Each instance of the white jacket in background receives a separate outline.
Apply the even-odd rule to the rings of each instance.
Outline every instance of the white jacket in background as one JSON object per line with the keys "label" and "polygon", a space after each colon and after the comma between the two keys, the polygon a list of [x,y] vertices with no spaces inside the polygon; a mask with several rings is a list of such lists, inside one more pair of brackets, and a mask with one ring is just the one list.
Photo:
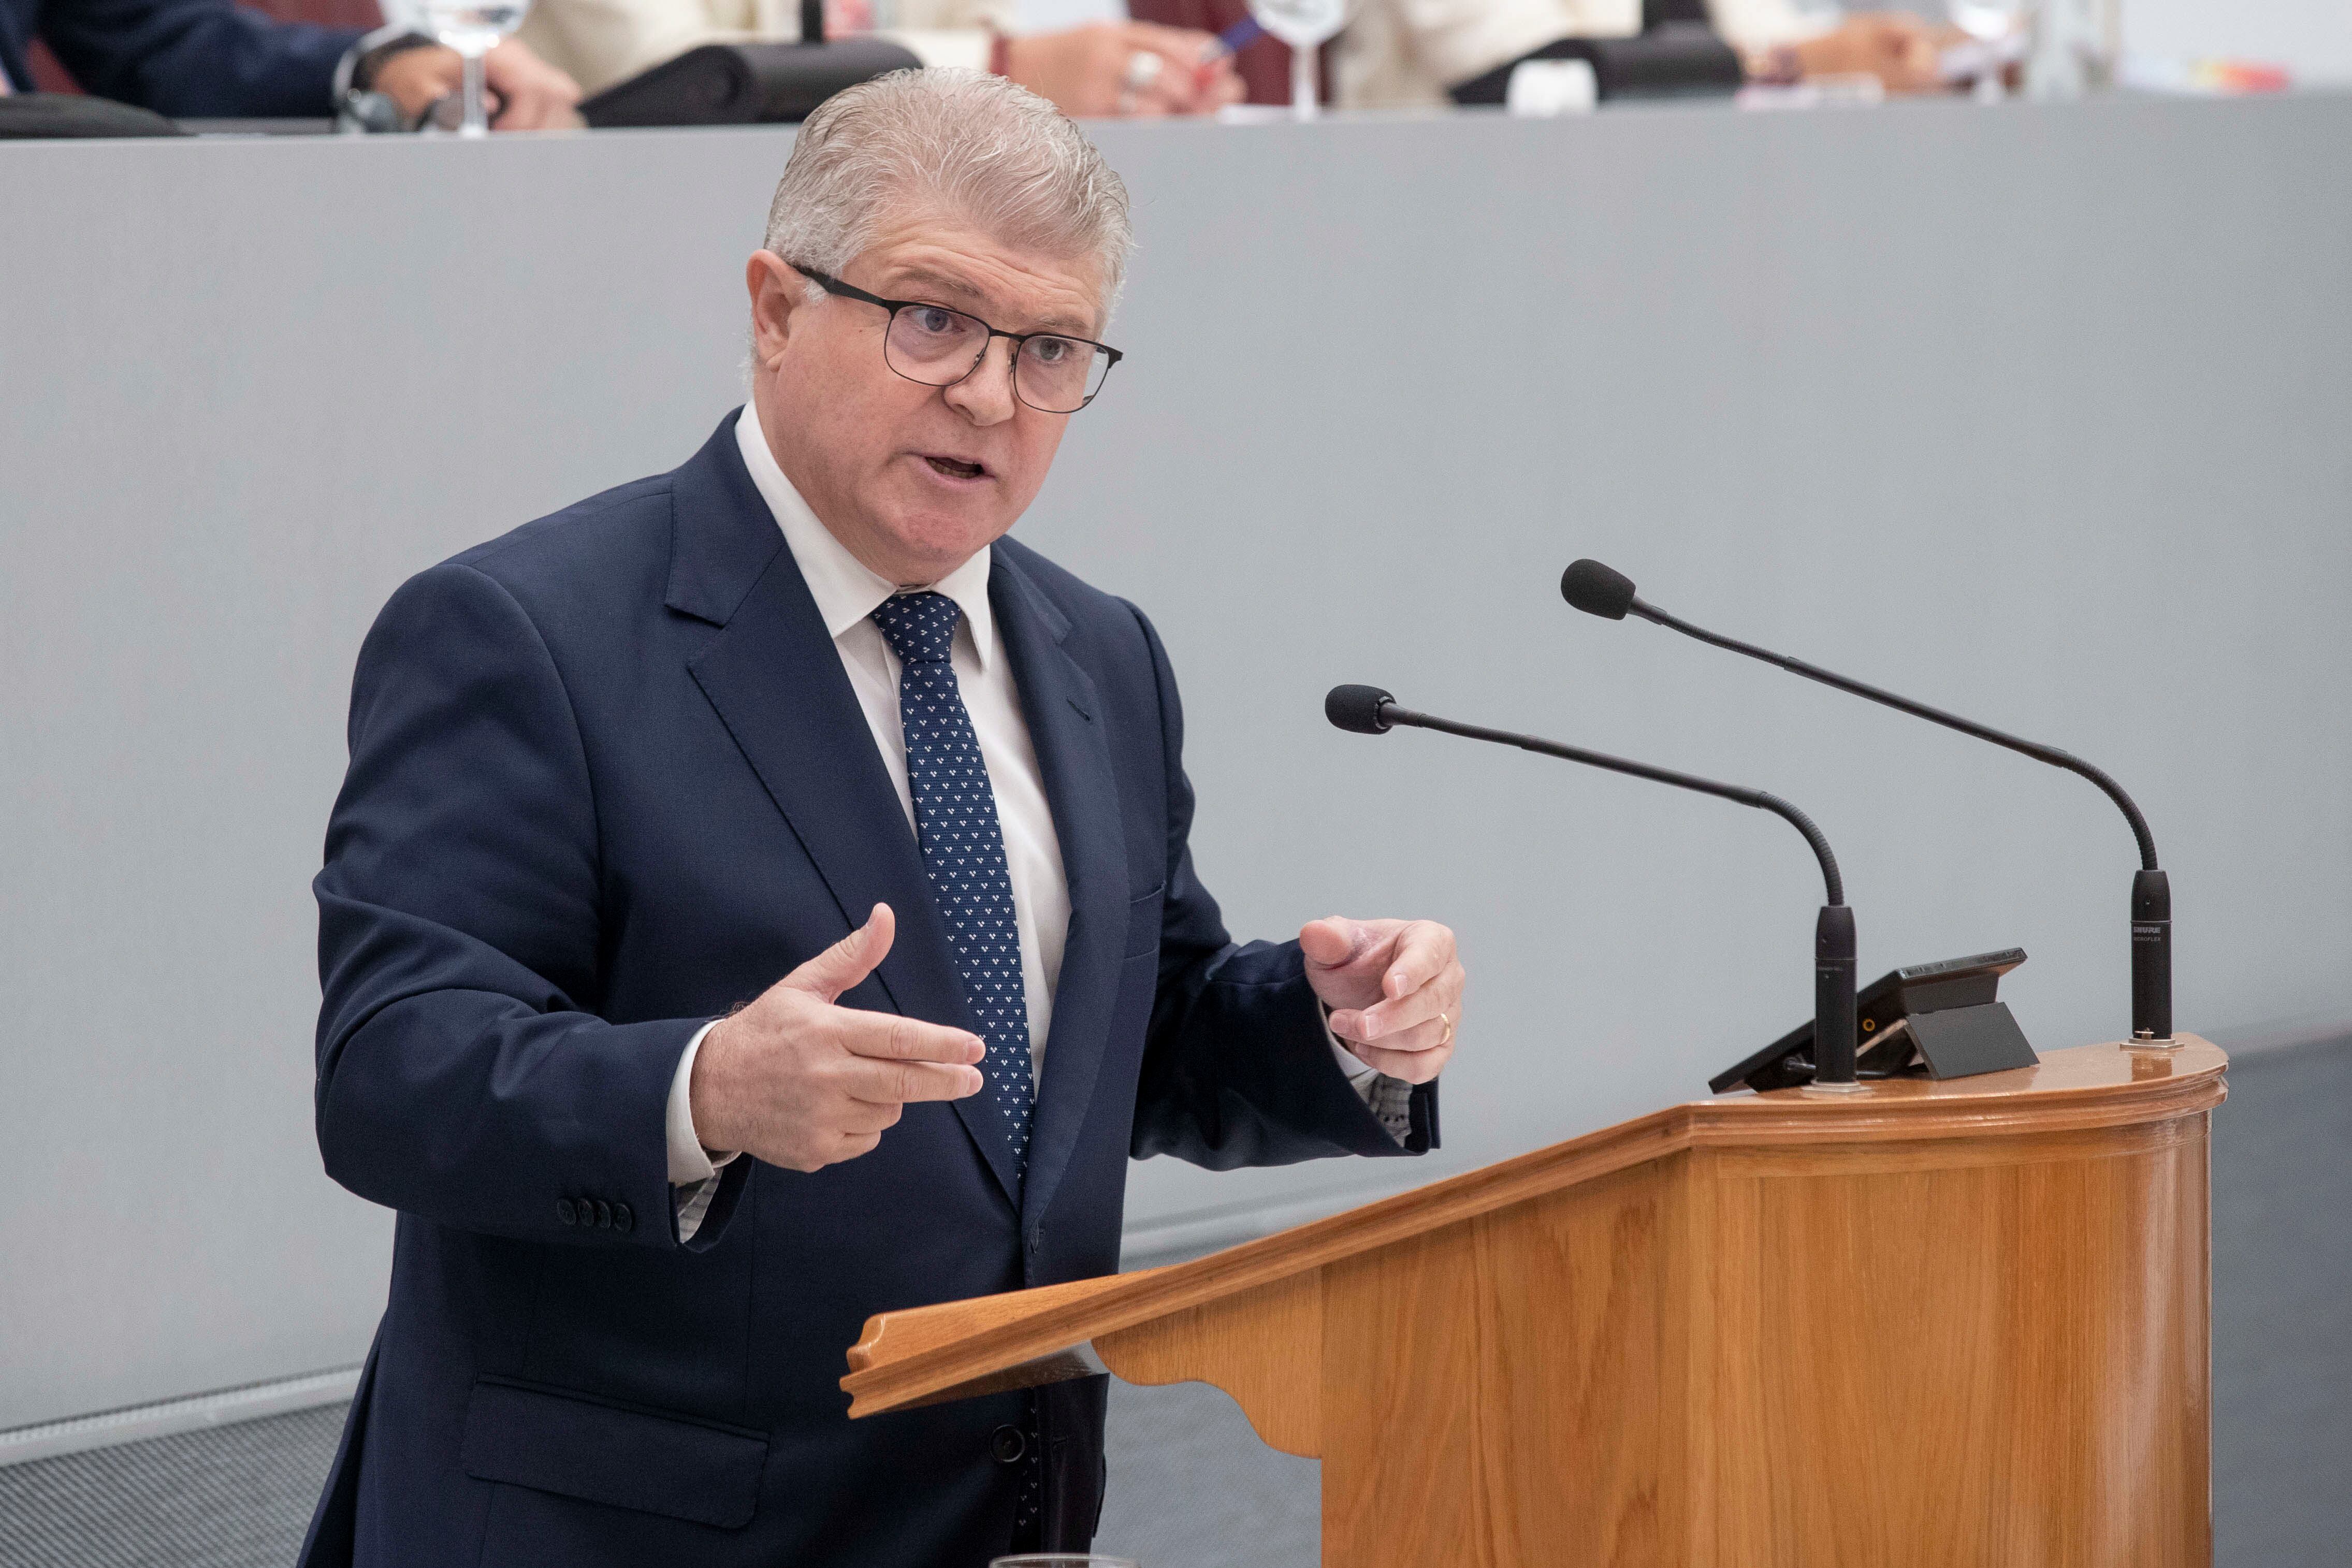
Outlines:
{"label": "white jacket in background", "polygon": [[[518,36],[542,58],[570,73],[586,94],[593,94],[698,46],[712,42],[793,41],[800,37],[798,0],[535,0]],[[877,5],[877,35],[905,46],[927,66],[986,68],[992,27],[1010,32],[1013,19],[1012,0],[893,0]]]}
{"label": "white jacket in background", "polygon": [[[1628,37],[1640,31],[1641,0],[1362,0],[1339,41],[1333,66],[1337,102],[1343,108],[1390,109],[1447,105],[1447,88],[1468,81],[1564,37]],[[1709,16],[1717,32],[1736,48],[1748,52],[1811,37],[1835,26],[1835,12],[1807,13],[1790,0],[1708,0]]]}

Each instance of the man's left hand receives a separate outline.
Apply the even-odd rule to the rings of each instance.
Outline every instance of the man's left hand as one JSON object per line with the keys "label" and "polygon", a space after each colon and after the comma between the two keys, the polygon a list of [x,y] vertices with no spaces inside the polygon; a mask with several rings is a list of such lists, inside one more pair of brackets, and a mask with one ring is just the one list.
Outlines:
{"label": "man's left hand", "polygon": [[1417,1084],[1435,1079],[1453,1052],[1466,975],[1457,958],[1454,933],[1446,926],[1427,921],[1358,920],[1334,916],[1310,922],[1298,933],[1309,984],[1328,1009],[1331,1030],[1355,1056],[1389,1076]]}

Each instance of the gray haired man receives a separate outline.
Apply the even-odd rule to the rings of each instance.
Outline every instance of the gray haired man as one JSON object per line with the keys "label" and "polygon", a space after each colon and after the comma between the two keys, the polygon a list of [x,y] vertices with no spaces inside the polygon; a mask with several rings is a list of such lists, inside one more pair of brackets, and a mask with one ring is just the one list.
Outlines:
{"label": "gray haired man", "polygon": [[1069,417],[1098,396],[1119,353],[1100,342],[1129,243],[1125,191],[1091,146],[1043,100],[977,72],[891,76],[835,98],[803,128],[751,262],[752,398],[682,468],[594,498],[422,573],[380,615],[355,673],[350,768],[316,887],[322,915],[318,1132],[331,1174],[400,1214],[390,1302],[304,1557],[314,1565],[977,1564],[1009,1548],[1085,1548],[1103,1493],[1101,1379],[1001,1393],[852,1424],[838,1385],[845,1351],[874,1311],[1097,1276],[1117,1268],[1126,1162],[1161,1152],[1214,1167],[1428,1149],[1465,982],[1450,930],[1429,922],[1328,917],[1281,943],[1235,943],[1193,870],[1174,677],[1148,620],[1004,537],[1042,484]]}

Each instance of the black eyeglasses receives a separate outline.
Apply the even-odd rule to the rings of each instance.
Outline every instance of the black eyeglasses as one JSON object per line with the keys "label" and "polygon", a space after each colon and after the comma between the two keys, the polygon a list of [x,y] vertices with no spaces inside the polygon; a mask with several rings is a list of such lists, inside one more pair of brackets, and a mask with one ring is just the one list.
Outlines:
{"label": "black eyeglasses", "polygon": [[885,299],[796,263],[795,270],[830,293],[883,308],[890,313],[884,341],[885,363],[898,374],[919,383],[945,387],[964,380],[981,366],[992,338],[1006,338],[1013,345],[1012,386],[1019,401],[1042,412],[1066,414],[1084,409],[1097,395],[1111,367],[1123,358],[1122,352],[1092,341],[1058,333],[1016,333],[1002,331],[969,313],[930,302]]}

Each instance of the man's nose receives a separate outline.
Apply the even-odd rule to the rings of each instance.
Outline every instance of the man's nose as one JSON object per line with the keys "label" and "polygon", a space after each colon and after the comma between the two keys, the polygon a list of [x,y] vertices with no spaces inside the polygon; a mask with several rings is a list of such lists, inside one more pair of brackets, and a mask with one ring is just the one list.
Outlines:
{"label": "man's nose", "polygon": [[943,390],[950,403],[980,426],[992,425],[1012,417],[1017,409],[1017,398],[1013,389],[1014,344],[1008,339],[992,339],[970,375]]}

